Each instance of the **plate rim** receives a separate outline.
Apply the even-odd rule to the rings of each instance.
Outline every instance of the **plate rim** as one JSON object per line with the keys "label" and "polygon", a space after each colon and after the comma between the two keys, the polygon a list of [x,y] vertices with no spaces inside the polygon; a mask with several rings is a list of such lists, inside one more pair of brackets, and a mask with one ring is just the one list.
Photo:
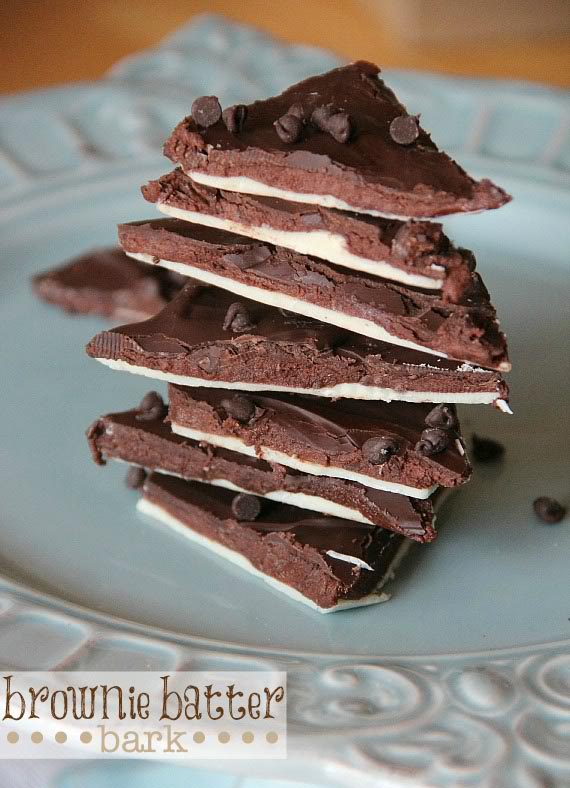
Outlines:
{"label": "plate rim", "polygon": [[[106,644],[128,638],[143,652],[158,647],[171,655],[174,664],[221,657],[239,669],[267,664],[276,669],[288,669],[299,689],[310,690],[315,704],[307,709],[293,704],[290,715],[290,757],[287,762],[273,762],[270,775],[313,774],[324,780],[336,764],[340,769],[338,785],[352,786],[356,775],[363,785],[376,785],[380,775],[384,785],[427,785],[469,778],[474,785],[491,785],[499,777],[503,784],[530,785],[530,775],[537,770],[551,777],[569,773],[570,765],[557,724],[568,716],[570,694],[564,688],[570,665],[570,639],[467,652],[370,657],[352,654],[333,654],[247,645],[196,636],[139,623],[96,610],[0,574],[0,637],[5,624],[31,614],[48,626],[63,623],[79,625],[86,637],[51,668],[70,665],[76,657],[93,655]],[[191,60],[193,43],[214,34],[228,46],[250,52],[277,52],[285,67],[294,58],[319,59],[319,50],[276,43],[244,26],[207,16],[180,30],[155,49],[126,59],[113,68],[106,79],[8,96],[0,100],[0,110],[19,108],[65,113],[76,98],[107,90],[124,90],[138,101],[143,94],[156,103],[161,91],[137,77],[137,69],[146,68],[149,61],[169,74],[174,51],[185,68]],[[0,181],[4,172],[13,186],[2,192],[1,202],[25,203],[34,189],[41,201],[46,189],[65,192],[87,178],[107,178],[108,170],[85,149],[66,170],[47,174],[19,167],[9,153],[0,149]],[[436,93],[458,91],[480,97],[507,95],[531,104],[565,101],[569,93],[563,89],[545,89],[533,84],[451,77],[424,73],[388,71],[386,76],[421,80],[423,89],[431,83]],[[553,189],[566,200],[570,195],[570,185],[552,157],[518,161],[484,154],[477,131],[453,155],[475,157],[484,167],[505,169],[509,176],[552,194]],[[386,720],[383,710],[385,689],[399,686],[396,711]],[[106,163],[116,174],[132,167],[132,158],[117,156]],[[477,742],[477,752],[470,761],[461,761],[466,739]],[[138,154],[140,162],[154,162],[153,147],[143,145]],[[424,754],[429,766],[419,768],[409,753],[415,748]],[[358,702],[365,692],[375,710],[369,715]],[[306,680],[292,670],[291,657],[311,676]],[[445,731],[448,743],[428,739],[434,730]],[[347,699],[353,701],[352,711],[340,711]],[[409,744],[408,754],[395,748],[395,743]],[[173,83],[170,97],[178,91]],[[318,713],[326,708],[327,718]]]}

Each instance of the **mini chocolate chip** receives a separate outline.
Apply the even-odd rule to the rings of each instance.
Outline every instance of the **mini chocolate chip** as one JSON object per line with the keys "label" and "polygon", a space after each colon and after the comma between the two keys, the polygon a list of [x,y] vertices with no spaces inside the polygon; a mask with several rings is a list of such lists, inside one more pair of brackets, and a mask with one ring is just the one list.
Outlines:
{"label": "mini chocolate chip", "polygon": [[231,509],[234,516],[238,521],[255,521],[261,512],[261,504],[259,498],[250,494],[240,493],[232,499]]}
{"label": "mini chocolate chip", "polygon": [[389,130],[391,138],[398,144],[403,145],[409,145],[415,141],[419,135],[418,116],[405,115],[394,118],[390,124]]}
{"label": "mini chocolate chip", "polygon": [[226,331],[230,330],[235,333],[242,333],[252,330],[255,326],[245,305],[239,302],[233,302],[228,308],[223,323],[223,330]]}
{"label": "mini chocolate chip", "polygon": [[311,123],[322,131],[328,131],[328,121],[337,111],[332,104],[318,106],[311,115]]}
{"label": "mini chocolate chip", "polygon": [[432,409],[425,418],[425,424],[429,427],[439,428],[449,430],[458,428],[458,422],[454,408],[451,407],[445,404],[440,404]]}
{"label": "mini chocolate chip", "polygon": [[505,451],[504,446],[499,442],[495,440],[486,438],[473,434],[472,439],[472,452],[474,460],[481,463],[490,462],[500,459]]}
{"label": "mini chocolate chip", "polygon": [[305,111],[301,103],[298,102],[291,105],[286,114],[288,115],[292,115],[298,118],[305,123],[306,117]]}
{"label": "mini chocolate chip", "polygon": [[196,99],[191,106],[191,116],[198,126],[205,128],[212,126],[219,121],[222,115],[221,107],[217,96],[203,96]]}
{"label": "mini chocolate chip", "polygon": [[241,394],[237,394],[232,397],[223,399],[220,404],[229,417],[233,418],[237,421],[244,424],[249,423],[255,414],[255,404],[247,397]]}
{"label": "mini chocolate chip", "polygon": [[303,128],[303,123],[297,116],[286,114],[281,117],[273,124],[277,134],[284,143],[291,144],[297,142],[301,136]]}
{"label": "mini chocolate chip", "polygon": [[228,131],[234,134],[239,134],[244,126],[248,111],[246,106],[242,104],[234,105],[227,108],[222,112],[222,119]]}
{"label": "mini chocolate chip", "polygon": [[415,451],[422,456],[429,456],[443,452],[449,445],[449,433],[445,430],[438,428],[428,428],[422,432],[420,440],[416,444]]}
{"label": "mini chocolate chip", "polygon": [[150,421],[158,419],[165,415],[166,408],[162,397],[156,391],[151,391],[144,396],[138,407],[135,417],[136,421]]}
{"label": "mini chocolate chip", "polygon": [[536,515],[543,521],[550,524],[554,524],[560,522],[564,517],[566,513],[566,508],[556,500],[552,498],[544,496],[542,496],[533,501],[533,507]]}
{"label": "mini chocolate chip", "polygon": [[344,144],[348,142],[352,132],[352,123],[349,115],[345,112],[337,112],[330,117],[326,125],[326,131],[338,142]]}
{"label": "mini chocolate chip", "polygon": [[147,473],[144,468],[133,465],[128,469],[125,479],[126,486],[131,489],[138,489],[142,487],[147,476]]}
{"label": "mini chocolate chip", "polygon": [[362,453],[365,459],[373,465],[380,465],[386,462],[399,451],[400,447],[399,443],[395,439],[385,436],[369,438],[362,446]]}

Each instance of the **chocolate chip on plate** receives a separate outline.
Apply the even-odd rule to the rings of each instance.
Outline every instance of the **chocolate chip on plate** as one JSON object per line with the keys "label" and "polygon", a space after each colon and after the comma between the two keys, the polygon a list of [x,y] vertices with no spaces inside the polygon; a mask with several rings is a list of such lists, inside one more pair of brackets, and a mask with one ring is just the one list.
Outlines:
{"label": "chocolate chip on plate", "polygon": [[212,126],[219,121],[222,115],[221,107],[217,96],[201,96],[194,101],[191,107],[191,116],[198,126],[205,128]]}
{"label": "chocolate chip on plate", "polygon": [[536,515],[544,522],[551,524],[559,523],[564,517],[566,513],[566,508],[556,500],[550,497],[542,496],[536,499],[533,503],[533,507]]}
{"label": "chocolate chip on plate", "polygon": [[455,409],[445,404],[440,404],[433,408],[427,415],[425,419],[425,424],[429,427],[445,429],[457,429],[458,425]]}
{"label": "chocolate chip on plate", "polygon": [[477,434],[473,434],[472,439],[472,455],[475,461],[482,463],[495,461],[502,457],[505,451],[505,447],[499,442],[495,440],[478,436]]}
{"label": "chocolate chip on plate", "polygon": [[398,144],[403,145],[409,145],[415,141],[419,135],[418,116],[405,115],[394,118],[390,124],[389,130],[391,138]]}
{"label": "chocolate chip on plate", "polygon": [[131,489],[138,489],[142,487],[147,476],[147,472],[142,467],[131,465],[128,470],[125,479],[126,486]]}
{"label": "chocolate chip on plate", "polygon": [[249,312],[245,306],[239,302],[233,302],[228,308],[223,323],[223,330],[226,331],[230,330],[235,333],[243,333],[252,330],[255,325],[252,320]]}
{"label": "chocolate chip on plate", "polygon": [[261,504],[259,499],[255,496],[249,494],[241,493],[232,499],[231,509],[234,516],[238,521],[255,521],[261,512]]}
{"label": "chocolate chip on plate", "polygon": [[136,421],[150,421],[158,419],[164,416],[166,411],[166,407],[162,398],[157,392],[151,391],[144,396],[138,407],[135,417]]}
{"label": "chocolate chip on plate", "polygon": [[429,456],[443,452],[449,445],[450,439],[449,434],[446,430],[439,428],[428,428],[423,431],[420,439],[416,444],[415,451],[422,456]]}
{"label": "chocolate chip on plate", "polygon": [[240,133],[246,120],[248,111],[246,106],[242,104],[238,104],[226,108],[222,113],[222,119],[226,127],[231,133],[236,134]]}
{"label": "chocolate chip on plate", "polygon": [[273,124],[277,134],[284,143],[291,144],[297,142],[301,137],[303,129],[303,121],[295,115],[285,114],[276,121]]}
{"label": "chocolate chip on plate", "polygon": [[362,446],[362,453],[365,459],[374,465],[380,465],[385,463],[394,455],[399,451],[400,447],[398,442],[392,438],[383,436],[368,439]]}
{"label": "chocolate chip on plate", "polygon": [[229,417],[233,418],[237,421],[244,424],[249,423],[255,414],[255,405],[249,398],[241,394],[236,394],[230,398],[226,398],[221,401],[221,405]]}

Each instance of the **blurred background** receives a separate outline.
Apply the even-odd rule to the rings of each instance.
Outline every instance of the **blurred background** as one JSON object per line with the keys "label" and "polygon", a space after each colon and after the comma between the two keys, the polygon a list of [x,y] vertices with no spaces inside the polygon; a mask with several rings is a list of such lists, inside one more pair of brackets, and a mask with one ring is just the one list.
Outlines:
{"label": "blurred background", "polygon": [[326,47],[347,58],[370,58],[385,67],[415,68],[453,74],[525,79],[555,86],[570,87],[570,0],[359,0],[157,0],[0,0],[0,92],[12,92],[72,81],[97,79],[118,59],[152,45],[198,13],[220,13],[240,22],[252,24],[282,39]]}

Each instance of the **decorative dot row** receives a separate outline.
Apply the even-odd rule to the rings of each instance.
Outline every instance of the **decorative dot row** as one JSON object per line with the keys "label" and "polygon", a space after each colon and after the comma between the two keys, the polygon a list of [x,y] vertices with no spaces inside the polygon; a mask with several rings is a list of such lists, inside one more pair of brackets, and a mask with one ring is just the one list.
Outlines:
{"label": "decorative dot row", "polygon": [[[16,744],[20,739],[20,735],[15,731],[9,731],[6,736],[6,740],[11,744]],[[254,733],[247,731],[241,735],[241,739],[245,744],[249,744],[253,742],[255,738]],[[62,744],[67,741],[67,734],[63,731],[57,731],[54,737],[55,742]],[[42,742],[44,738],[43,733],[36,731],[31,734],[30,738],[33,743],[38,744]],[[217,736],[219,743],[225,744],[231,740],[231,735],[227,732],[222,731]],[[276,732],[270,731],[265,736],[266,741],[270,744],[277,743],[279,737]],[[87,744],[92,741],[93,735],[88,731],[83,731],[79,737],[81,742]],[[193,741],[198,744],[203,743],[206,738],[205,733],[198,731],[193,734]]]}

